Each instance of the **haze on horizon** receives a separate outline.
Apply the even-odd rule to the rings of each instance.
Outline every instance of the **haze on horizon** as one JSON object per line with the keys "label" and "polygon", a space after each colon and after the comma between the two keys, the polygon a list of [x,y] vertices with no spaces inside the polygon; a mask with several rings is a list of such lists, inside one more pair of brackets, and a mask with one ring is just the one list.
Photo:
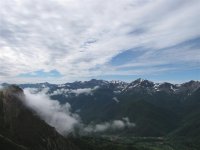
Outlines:
{"label": "haze on horizon", "polygon": [[61,83],[78,80],[88,80],[94,78],[98,79],[131,81],[139,77],[155,81],[183,82],[190,80],[200,80],[200,10],[200,0],[111,0],[107,1],[99,0],[48,0],[44,1],[38,0],[0,0],[0,7],[0,83],[5,82],[18,83],[33,82],[42,82]]}

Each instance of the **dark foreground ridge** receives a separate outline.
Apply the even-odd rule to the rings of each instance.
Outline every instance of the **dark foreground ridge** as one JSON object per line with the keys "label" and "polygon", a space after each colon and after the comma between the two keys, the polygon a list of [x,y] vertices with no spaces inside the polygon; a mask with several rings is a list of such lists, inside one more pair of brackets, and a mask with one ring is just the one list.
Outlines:
{"label": "dark foreground ridge", "polygon": [[27,149],[36,150],[76,150],[77,148],[67,139],[58,134],[54,128],[48,125],[42,120],[36,116],[33,112],[23,105],[22,101],[24,97],[23,90],[18,87],[13,85],[6,88],[0,91],[0,149],[3,150],[29,150]]}

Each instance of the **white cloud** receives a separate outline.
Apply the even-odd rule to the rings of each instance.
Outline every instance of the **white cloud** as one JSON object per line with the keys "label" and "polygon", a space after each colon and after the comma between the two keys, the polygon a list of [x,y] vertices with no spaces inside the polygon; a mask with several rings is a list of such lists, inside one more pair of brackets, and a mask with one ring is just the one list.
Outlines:
{"label": "white cloud", "polygon": [[67,94],[70,90],[69,89],[61,88],[62,89],[57,89],[51,93],[50,94],[51,96],[56,95]]}
{"label": "white cloud", "polygon": [[125,117],[120,120],[115,120],[111,121],[98,124],[92,125],[92,124],[87,126],[84,128],[83,129],[83,134],[85,131],[85,134],[89,133],[102,132],[109,130],[121,130],[125,128],[130,128],[135,127],[135,123],[130,122],[129,118]]}
{"label": "white cloud", "polygon": [[62,105],[56,100],[51,100],[49,96],[45,93],[47,92],[43,90],[39,92],[34,89],[30,89],[26,88],[28,89],[24,89],[25,96],[26,96],[25,100],[25,104],[29,107],[36,111],[36,113],[50,125],[56,128],[57,131],[62,134],[65,135],[69,133],[74,132],[74,128],[78,123],[79,125],[79,119],[80,119],[78,115],[70,112],[71,107],[69,103],[64,104],[66,105]]}
{"label": "white cloud", "polygon": [[90,88],[86,88],[82,89],[79,89],[71,90],[71,93],[75,93],[77,96],[81,94],[85,94],[88,95],[92,94],[92,89]]}
{"label": "white cloud", "polygon": [[[180,51],[184,57],[178,57],[178,63],[185,63],[185,56],[188,64],[195,62],[197,67],[200,59],[199,52],[199,48],[187,48],[183,50],[179,50],[175,49],[170,51],[170,54],[163,49],[200,36],[199,15],[200,1],[196,0],[170,0],[166,1],[160,0],[111,0],[107,1],[99,0],[49,0],[45,1],[37,0],[1,0],[0,5],[0,14],[1,18],[0,23],[0,68],[0,81],[21,82],[37,82],[45,80],[56,82],[60,82],[88,78],[92,76],[96,76],[110,74],[141,74],[158,72],[160,71],[152,67],[155,65],[151,62],[149,70],[144,69],[138,70],[136,69],[130,72],[119,71],[117,68],[110,69],[109,62],[112,58],[128,49],[139,47],[143,47],[147,49],[143,52],[141,57],[133,58],[136,60],[130,63],[135,66],[139,63],[144,65],[149,63],[152,59],[156,60],[157,65],[167,64],[167,57],[172,65],[177,63],[176,56]],[[39,70],[43,70],[46,72],[57,69],[63,76],[58,78],[34,78],[16,77],[17,75],[25,73],[33,73]]]}
{"label": "white cloud", "polygon": [[[78,134],[87,134],[99,132],[103,132],[109,130],[121,130],[125,128],[131,128],[135,126],[135,124],[131,122],[130,122],[129,118],[125,117],[120,120],[115,120],[98,124],[88,124],[90,125],[83,124],[79,115],[71,112],[71,107],[69,103],[62,105],[56,100],[52,100],[47,93],[48,91],[49,90],[45,89],[38,91],[38,89],[30,88],[26,88],[25,90],[24,88],[25,100],[24,98],[22,102],[24,102],[26,106],[27,106],[36,112],[38,116],[51,126],[55,127],[56,130],[63,135],[67,135],[70,133],[74,133],[78,131]],[[80,110],[76,111],[80,113]]]}
{"label": "white cloud", "polygon": [[93,88],[88,88],[78,89],[70,90],[70,93],[73,93],[77,95],[75,96],[81,95],[79,94],[91,95],[94,93],[92,92],[100,87],[97,86]]}
{"label": "white cloud", "polygon": [[77,96],[81,95],[79,94],[91,95],[94,93],[92,92],[98,88],[100,87],[96,86],[93,88],[87,88],[73,89],[69,89],[65,88],[57,89],[48,95],[52,96],[55,95],[59,95],[63,94],[67,97],[69,96],[67,95],[72,93],[76,95]]}

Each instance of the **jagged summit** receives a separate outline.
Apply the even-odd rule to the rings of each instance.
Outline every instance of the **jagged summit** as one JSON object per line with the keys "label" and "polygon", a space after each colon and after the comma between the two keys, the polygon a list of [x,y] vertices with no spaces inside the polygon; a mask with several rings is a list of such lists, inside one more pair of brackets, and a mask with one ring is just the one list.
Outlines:
{"label": "jagged summit", "polygon": [[136,84],[142,86],[152,86],[155,84],[153,82],[148,80],[139,78],[140,79],[137,79],[130,84]]}
{"label": "jagged summit", "polygon": [[[103,88],[109,88],[113,90],[115,91],[113,92],[119,93],[127,91],[132,92],[136,91],[139,92],[145,92],[145,91],[149,93],[160,92],[162,91],[168,93],[184,93],[189,94],[197,90],[200,86],[200,82],[192,80],[188,82],[180,84],[174,84],[166,82],[161,83],[157,83],[150,81],[146,79],[139,78],[129,83],[123,81],[115,80],[110,81],[102,80],[92,79],[88,81],[77,81],[69,83],[61,84],[40,83],[34,84],[20,84],[19,86],[22,88],[35,88],[39,89],[48,88],[52,89],[52,92],[58,89],[72,90],[81,89],[92,89],[96,87]],[[4,85],[8,86],[10,84],[4,84]]]}

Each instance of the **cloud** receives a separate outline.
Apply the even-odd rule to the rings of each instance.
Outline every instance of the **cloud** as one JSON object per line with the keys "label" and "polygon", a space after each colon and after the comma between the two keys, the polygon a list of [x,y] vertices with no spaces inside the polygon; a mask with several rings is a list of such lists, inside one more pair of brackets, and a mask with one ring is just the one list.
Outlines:
{"label": "cloud", "polygon": [[48,95],[51,95],[49,96],[57,95],[61,95],[62,94],[66,96],[67,98],[69,94],[75,94],[77,96],[81,95],[79,94],[91,95],[94,93],[92,92],[98,88],[100,87],[96,86],[93,88],[85,88],[75,89],[71,89],[63,88],[57,89]]}
{"label": "cloud", "polygon": [[126,128],[130,128],[135,127],[135,123],[130,122],[129,118],[127,117],[125,117],[120,120],[115,120],[108,122],[106,122],[98,124],[92,125],[93,124],[86,126],[87,127],[83,128],[83,132],[87,133],[85,134],[89,133],[104,132],[110,130],[122,130]]}
{"label": "cloud", "polygon": [[92,92],[98,88],[100,87],[97,86],[93,88],[88,88],[78,89],[70,90],[70,94],[71,93],[77,94],[75,95],[77,96],[81,94],[90,95],[94,94]]}
{"label": "cloud", "polygon": [[[94,76],[120,74],[118,75],[135,74],[140,75],[147,74],[151,74],[162,70],[155,68],[154,65],[161,65],[169,63],[174,64],[189,64],[185,69],[190,69],[191,64],[196,69],[199,65],[199,45],[197,48],[191,47],[170,49],[170,47],[177,45],[186,41],[200,37],[200,26],[197,26],[200,22],[198,14],[200,7],[200,2],[197,0],[179,0],[175,1],[171,0],[166,1],[158,0],[111,0],[107,1],[99,0],[49,0],[45,1],[37,0],[9,0],[11,1],[2,0],[0,3],[0,13],[1,17],[0,24],[1,27],[0,32],[0,65],[1,69],[0,74],[0,81],[21,82],[36,82],[41,81],[62,82],[90,78]],[[125,52],[130,49],[141,52],[141,56],[133,57],[135,61],[128,62],[122,65],[131,65],[140,67],[140,63],[150,69],[143,68],[140,69],[134,68],[130,71],[122,71],[109,64],[113,58],[120,54]],[[47,78],[39,75],[32,77],[18,76],[21,75],[32,75],[41,71],[46,75],[56,70],[57,77],[47,76]],[[171,69],[163,67],[165,71]],[[181,58],[176,56],[181,53]],[[199,42],[193,41],[193,45]],[[143,49],[136,49],[141,46]]]}
{"label": "cloud", "polygon": [[66,135],[72,132],[74,132],[74,128],[78,123],[79,125],[79,119],[80,119],[78,115],[70,112],[71,107],[69,103],[62,105],[56,100],[51,100],[49,96],[46,93],[46,91],[39,91],[39,92],[34,89],[32,89],[26,88],[28,89],[24,89],[25,96],[26,96],[25,100],[25,104],[32,109],[43,119],[50,125],[56,128],[56,130],[60,133],[64,135]]}
{"label": "cloud", "polygon": [[48,95],[52,96],[55,95],[60,95],[65,94],[66,97],[67,95],[70,90],[69,89],[61,88],[62,89],[57,89]]}
{"label": "cloud", "polygon": [[56,100],[52,100],[48,94],[48,89],[46,88],[40,90],[33,88],[26,88],[25,90],[24,88],[25,100],[24,98],[22,102],[24,102],[26,106],[30,108],[35,111],[36,114],[47,123],[52,126],[61,134],[65,136],[72,133],[73,135],[80,134],[78,135],[83,135],[101,132],[105,132],[109,130],[115,131],[120,130],[122,130],[126,128],[131,128],[135,126],[135,124],[131,122],[130,121],[128,117],[125,117],[120,120],[115,120],[101,123],[97,124],[96,123],[84,124],[81,119],[79,115],[71,112],[71,105],[68,103],[64,103],[66,104],[62,105]]}

